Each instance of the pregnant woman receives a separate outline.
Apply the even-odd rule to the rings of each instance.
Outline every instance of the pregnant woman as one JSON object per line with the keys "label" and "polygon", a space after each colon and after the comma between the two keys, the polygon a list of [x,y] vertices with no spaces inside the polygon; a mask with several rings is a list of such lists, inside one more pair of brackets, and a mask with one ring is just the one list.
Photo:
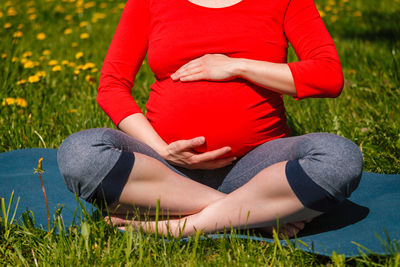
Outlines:
{"label": "pregnant woman", "polygon": [[[159,222],[158,230],[164,234],[187,235],[197,231],[212,232],[230,228],[260,228],[270,232],[279,218],[281,231],[291,236],[301,230],[307,221],[327,211],[348,197],[358,185],[362,170],[362,155],[357,146],[348,139],[329,133],[313,133],[292,137],[286,119],[282,93],[300,99],[311,97],[337,97],[343,88],[343,76],[339,59],[333,42],[322,21],[312,0],[128,0],[103,65],[97,98],[97,102],[120,130],[106,128],[90,129],[73,134],[61,144],[58,154],[59,168],[68,188],[83,199],[109,208],[112,222],[117,225],[134,224],[150,232],[155,230],[155,221],[126,220],[126,215],[135,208],[141,213],[153,214],[159,198],[162,213],[176,219]],[[142,113],[131,95],[134,80],[146,54],[156,80],[151,86],[146,115]],[[287,63],[288,42],[292,45],[298,57],[299,62]]]}

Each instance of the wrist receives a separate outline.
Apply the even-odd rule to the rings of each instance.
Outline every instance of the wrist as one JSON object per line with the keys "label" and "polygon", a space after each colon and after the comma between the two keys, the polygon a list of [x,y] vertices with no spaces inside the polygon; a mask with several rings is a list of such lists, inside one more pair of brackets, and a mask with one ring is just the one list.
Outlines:
{"label": "wrist", "polygon": [[247,65],[248,59],[242,58],[237,58],[233,59],[235,60],[233,65],[233,69],[232,71],[234,75],[235,76],[239,78],[244,78],[246,73],[247,67]]}

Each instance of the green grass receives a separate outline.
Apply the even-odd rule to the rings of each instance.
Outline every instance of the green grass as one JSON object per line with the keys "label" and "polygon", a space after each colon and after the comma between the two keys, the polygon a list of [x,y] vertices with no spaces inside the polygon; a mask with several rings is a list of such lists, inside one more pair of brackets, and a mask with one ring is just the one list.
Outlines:
{"label": "green grass", "polygon": [[[0,101],[5,103],[0,106],[0,152],[23,148],[38,147],[57,148],[68,135],[83,129],[98,127],[114,127],[109,119],[97,105],[95,101],[100,68],[123,7],[124,1],[99,0],[93,2],[78,0],[28,0],[0,1]],[[290,126],[295,134],[322,131],[339,134],[352,140],[362,149],[365,161],[364,170],[382,173],[400,173],[400,0],[353,0],[349,1],[327,0],[316,0],[326,25],[334,39],[341,59],[345,76],[345,88],[341,96],[335,99],[308,99],[296,101],[289,97],[285,97]],[[58,228],[59,234],[46,235],[46,231],[32,227],[27,220],[19,225],[13,223],[6,228],[4,216],[0,218],[0,265],[7,265],[46,265],[210,265],[272,265],[291,266],[326,265],[334,266],[349,265],[400,266],[400,252],[388,256],[366,255],[357,258],[345,259],[340,255],[321,257],[298,250],[292,247],[282,248],[276,242],[271,244],[246,240],[209,240],[198,242],[194,240],[187,243],[161,241],[150,235],[122,233],[110,227],[103,222],[86,221],[84,231],[77,226],[69,229]],[[133,94],[143,111],[150,84],[155,81],[146,61],[137,77]],[[45,76],[38,77],[39,81],[31,83],[39,71],[44,71]],[[289,60],[296,60],[294,53],[290,49]],[[88,39],[81,39],[82,33],[89,33]],[[45,34],[44,40],[38,40],[40,32]],[[50,66],[51,60],[58,60],[57,65]],[[61,71],[53,71],[54,66],[60,66]],[[16,105],[11,98],[21,98]],[[28,81],[23,84],[16,84],[23,79]]]}

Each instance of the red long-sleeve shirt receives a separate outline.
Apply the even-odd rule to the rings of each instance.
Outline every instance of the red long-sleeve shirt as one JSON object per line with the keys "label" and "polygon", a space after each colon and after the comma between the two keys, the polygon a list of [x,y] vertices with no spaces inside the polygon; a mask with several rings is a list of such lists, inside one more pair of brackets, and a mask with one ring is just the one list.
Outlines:
{"label": "red long-sleeve shirt", "polygon": [[131,95],[134,79],[147,52],[149,64],[156,77],[156,82],[151,85],[151,90],[147,104],[147,117],[158,134],[168,143],[178,140],[205,136],[206,144],[200,151],[216,149],[225,146],[231,146],[233,155],[241,156],[256,146],[269,140],[290,135],[290,131],[286,123],[285,111],[282,99],[282,95],[256,85],[249,81],[239,78],[229,81],[201,81],[187,82],[173,81],[169,76],[186,63],[205,54],[221,53],[233,58],[245,58],[280,63],[286,63],[288,42],[293,46],[300,61],[288,64],[294,79],[298,99],[309,97],[335,97],[340,94],[343,86],[343,76],[338,56],[333,42],[322,21],[312,0],[244,0],[226,8],[209,8],[197,5],[186,0],[128,0],[102,68],[97,100],[99,104],[116,125],[127,116],[141,111]]}

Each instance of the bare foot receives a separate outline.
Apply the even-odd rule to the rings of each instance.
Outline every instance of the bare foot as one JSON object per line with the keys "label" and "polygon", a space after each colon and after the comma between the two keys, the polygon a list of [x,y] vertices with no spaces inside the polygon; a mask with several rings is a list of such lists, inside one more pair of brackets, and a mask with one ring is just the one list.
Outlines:
{"label": "bare foot", "polygon": [[[278,237],[282,239],[287,238],[285,237],[291,238],[298,234],[305,226],[305,224],[311,222],[312,218],[306,220],[297,222],[293,222],[284,224],[279,227]],[[274,228],[276,232],[276,226],[270,226],[272,227],[268,227],[260,228],[261,232],[269,235],[273,235]]]}

